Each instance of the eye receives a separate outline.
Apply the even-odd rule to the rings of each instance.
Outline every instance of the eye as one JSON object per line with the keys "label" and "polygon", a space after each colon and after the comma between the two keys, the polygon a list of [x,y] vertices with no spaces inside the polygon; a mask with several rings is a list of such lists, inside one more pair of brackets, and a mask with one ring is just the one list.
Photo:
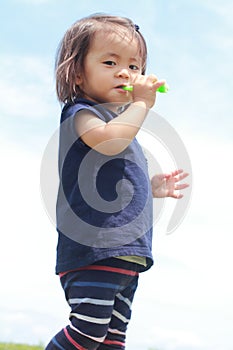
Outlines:
{"label": "eye", "polygon": [[128,67],[132,70],[136,70],[134,71],[141,69],[137,66],[135,65],[131,65]]}
{"label": "eye", "polygon": [[117,64],[113,61],[109,61],[111,60],[107,61],[104,61],[103,63],[110,66],[114,66]]}

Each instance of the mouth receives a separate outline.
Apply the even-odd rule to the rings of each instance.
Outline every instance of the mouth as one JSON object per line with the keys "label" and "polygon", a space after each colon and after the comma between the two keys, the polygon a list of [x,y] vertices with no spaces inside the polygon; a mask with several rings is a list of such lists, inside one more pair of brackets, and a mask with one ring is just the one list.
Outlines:
{"label": "mouth", "polygon": [[128,88],[130,85],[126,84],[122,84],[115,87],[117,89],[121,89],[123,91],[129,91]]}

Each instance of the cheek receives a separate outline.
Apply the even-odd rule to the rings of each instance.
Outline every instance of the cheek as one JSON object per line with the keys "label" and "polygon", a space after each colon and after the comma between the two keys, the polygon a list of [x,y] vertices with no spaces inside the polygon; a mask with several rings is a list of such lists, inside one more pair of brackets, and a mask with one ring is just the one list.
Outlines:
{"label": "cheek", "polygon": [[136,71],[132,71],[132,75],[136,77],[142,75],[142,71],[140,70],[141,71],[137,70]]}

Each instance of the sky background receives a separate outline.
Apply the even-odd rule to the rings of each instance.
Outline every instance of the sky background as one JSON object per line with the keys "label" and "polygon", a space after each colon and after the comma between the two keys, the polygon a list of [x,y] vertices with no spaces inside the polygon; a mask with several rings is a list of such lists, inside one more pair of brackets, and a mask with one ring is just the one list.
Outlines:
{"label": "sky background", "polygon": [[[0,255],[1,277],[0,300],[0,341],[26,342],[34,344],[45,343],[66,324],[69,310],[57,277],[54,273],[57,235],[53,224],[45,212],[40,193],[40,169],[43,153],[50,138],[58,126],[60,114],[60,107],[56,99],[53,69],[56,49],[64,33],[77,19],[95,12],[103,12],[132,18],[139,26],[147,41],[149,53],[147,73],[152,73],[167,80],[171,89],[167,95],[159,95],[153,110],[163,117],[180,136],[190,157],[193,171],[193,192],[189,210],[181,225],[169,236],[165,231],[175,202],[171,199],[166,201],[165,209],[155,227],[153,251],[155,258],[155,266],[142,276],[135,300],[133,314],[128,334],[128,350],[145,350],[155,347],[159,350],[233,350],[233,281],[232,276],[233,256],[232,173],[233,136],[232,95],[233,30],[232,26],[233,4],[231,0],[154,0],[120,1],[116,2],[88,0],[84,1],[66,0],[2,0],[0,14],[1,23],[0,40],[0,110],[1,126],[0,130],[1,176],[1,222]],[[161,145],[154,146],[149,148],[154,152],[163,171],[170,171],[173,164],[164,150],[160,152]]]}

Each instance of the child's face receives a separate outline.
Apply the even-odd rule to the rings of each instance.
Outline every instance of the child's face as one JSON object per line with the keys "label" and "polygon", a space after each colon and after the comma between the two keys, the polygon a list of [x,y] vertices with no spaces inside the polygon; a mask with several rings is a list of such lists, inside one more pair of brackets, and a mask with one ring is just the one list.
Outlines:
{"label": "child's face", "polygon": [[131,93],[123,90],[121,85],[127,85],[131,83],[135,76],[141,74],[142,68],[142,61],[140,56],[139,56],[138,43],[136,39],[128,39],[126,36],[124,39],[116,33],[104,33],[104,31],[100,31],[95,34],[84,62],[84,71],[81,76],[78,76],[76,82],[80,87],[84,93],[83,97],[98,103],[113,103],[115,102],[125,104],[132,100]]}

